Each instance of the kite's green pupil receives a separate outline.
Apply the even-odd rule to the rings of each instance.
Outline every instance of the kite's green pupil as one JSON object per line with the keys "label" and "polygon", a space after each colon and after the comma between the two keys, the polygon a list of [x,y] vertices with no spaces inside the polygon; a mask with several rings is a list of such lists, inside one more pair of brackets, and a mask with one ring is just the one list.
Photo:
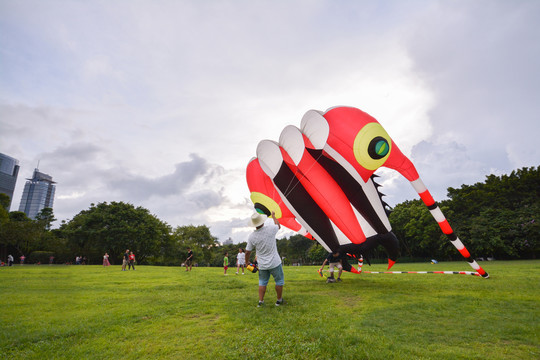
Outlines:
{"label": "kite's green pupil", "polygon": [[390,145],[388,141],[384,138],[380,136],[373,138],[370,143],[367,150],[369,155],[372,159],[376,160],[384,158],[389,154],[390,150]]}
{"label": "kite's green pupil", "polygon": [[375,147],[375,150],[378,155],[382,157],[383,157],[388,153],[389,149],[387,142],[383,140],[379,140],[381,141],[378,141]]}

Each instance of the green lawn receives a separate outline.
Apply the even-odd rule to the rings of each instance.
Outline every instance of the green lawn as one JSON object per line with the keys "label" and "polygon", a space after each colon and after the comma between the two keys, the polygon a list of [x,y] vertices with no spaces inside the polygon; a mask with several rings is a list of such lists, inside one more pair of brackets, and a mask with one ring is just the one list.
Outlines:
{"label": "green lawn", "polygon": [[[453,359],[540,359],[539,325],[540,315],[540,261],[493,261],[480,264],[490,273],[491,279],[463,275],[421,274],[344,274],[342,283],[326,284],[313,267],[285,267],[284,307],[276,307],[273,285],[269,287],[264,308],[257,308],[257,274],[236,275],[234,268],[224,277],[222,268],[195,268],[189,273],[182,268],[138,266],[136,271],[121,272],[119,266],[17,266],[0,268],[0,359],[105,359],[109,358],[156,359]],[[441,270],[471,270],[465,261],[435,264],[396,264],[392,270],[400,271]],[[384,265],[365,266],[364,270],[383,271]]]}

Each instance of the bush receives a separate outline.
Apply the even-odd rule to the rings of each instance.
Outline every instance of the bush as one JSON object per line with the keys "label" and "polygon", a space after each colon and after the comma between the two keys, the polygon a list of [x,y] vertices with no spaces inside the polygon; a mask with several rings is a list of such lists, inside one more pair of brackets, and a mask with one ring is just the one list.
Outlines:
{"label": "bush", "polygon": [[43,264],[48,264],[49,262],[50,257],[55,253],[48,251],[34,251],[29,255],[28,259],[28,263],[37,263],[39,262]]}

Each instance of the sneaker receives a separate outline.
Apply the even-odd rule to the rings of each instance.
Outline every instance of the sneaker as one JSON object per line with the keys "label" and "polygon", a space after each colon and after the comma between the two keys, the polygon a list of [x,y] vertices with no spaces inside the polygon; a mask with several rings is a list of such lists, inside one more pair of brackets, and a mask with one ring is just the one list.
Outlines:
{"label": "sneaker", "polygon": [[342,280],[339,278],[337,278],[337,282],[341,282]]}
{"label": "sneaker", "polygon": [[262,307],[264,305],[264,301],[259,301],[257,307]]}
{"label": "sneaker", "polygon": [[236,272],[236,275],[238,275],[238,272]]}
{"label": "sneaker", "polygon": [[280,306],[284,304],[284,299],[282,298],[281,300],[277,300],[275,304],[275,306]]}

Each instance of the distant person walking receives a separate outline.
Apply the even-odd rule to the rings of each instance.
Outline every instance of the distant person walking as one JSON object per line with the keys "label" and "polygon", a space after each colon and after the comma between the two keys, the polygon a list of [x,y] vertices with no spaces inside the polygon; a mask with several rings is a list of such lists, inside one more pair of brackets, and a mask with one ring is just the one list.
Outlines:
{"label": "distant person walking", "polygon": [[251,217],[250,224],[256,228],[253,233],[249,235],[246,248],[245,259],[249,262],[250,256],[252,251],[256,249],[259,272],[259,300],[258,307],[264,305],[264,298],[270,275],[274,278],[277,298],[275,305],[278,306],[284,304],[282,294],[284,283],[284,275],[282,265],[281,258],[277,250],[276,238],[275,237],[280,228],[280,224],[273,211],[271,215],[272,221],[265,215],[254,213]]}
{"label": "distant person walking", "polygon": [[12,266],[14,261],[14,259],[12,255],[10,254],[7,259],[8,261],[8,266]]}
{"label": "distant person walking", "polygon": [[21,257],[20,255],[20,265],[24,265],[24,264],[26,257],[25,258],[24,253]]}
{"label": "distant person walking", "polygon": [[49,259],[49,265],[52,265],[54,262],[54,256],[51,255]]}
{"label": "distant person walking", "polygon": [[224,275],[227,275],[228,265],[229,265],[228,252],[226,252],[224,258],[223,263],[224,271]]}
{"label": "distant person walking", "polygon": [[135,269],[135,265],[134,267],[135,261],[135,256],[132,250],[129,255],[129,269],[133,268],[134,271]]}
{"label": "distant person walking", "polygon": [[110,266],[109,257],[108,253],[105,253],[104,257],[103,255],[103,266],[108,267],[106,266]]}
{"label": "distant person walking", "polygon": [[194,255],[192,250],[190,249],[192,248],[188,248],[188,255],[184,263],[186,268],[186,271],[191,271],[192,267],[193,257]]}
{"label": "distant person walking", "polygon": [[238,275],[240,268],[242,268],[242,273],[244,276],[244,271],[246,264],[245,258],[245,254],[242,248],[239,248],[239,251],[237,255],[237,269],[236,274]]}
{"label": "distant person walking", "polygon": [[126,268],[128,264],[129,260],[129,249],[127,249],[123,255],[122,270],[122,271],[126,271]]}

